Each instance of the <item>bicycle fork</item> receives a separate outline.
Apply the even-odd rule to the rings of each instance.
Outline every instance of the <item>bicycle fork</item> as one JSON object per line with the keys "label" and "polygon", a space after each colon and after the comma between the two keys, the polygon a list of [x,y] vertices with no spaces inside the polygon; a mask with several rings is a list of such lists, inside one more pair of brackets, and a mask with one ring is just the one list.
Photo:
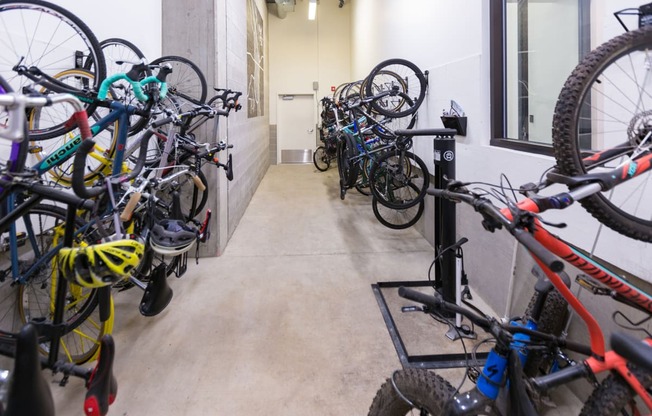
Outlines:
{"label": "bicycle fork", "polygon": [[448,400],[443,412],[444,415],[466,415],[489,414],[497,414],[493,407],[502,386],[506,383],[505,376],[508,363],[508,351],[504,354],[498,353],[495,348],[491,348],[486,362],[480,374],[476,387],[466,392],[454,396]]}

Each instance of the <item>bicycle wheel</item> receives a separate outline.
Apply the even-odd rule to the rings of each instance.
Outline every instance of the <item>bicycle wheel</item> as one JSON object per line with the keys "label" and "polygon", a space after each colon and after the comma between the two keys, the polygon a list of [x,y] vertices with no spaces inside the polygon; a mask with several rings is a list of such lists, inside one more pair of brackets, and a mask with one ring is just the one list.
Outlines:
{"label": "bicycle wheel", "polygon": [[[557,290],[554,289],[547,294],[542,310],[541,315],[537,321],[537,330],[549,334],[560,336],[566,325],[569,313],[567,302]],[[530,377],[534,377],[540,374],[548,374],[553,361],[553,356],[537,349],[534,349],[528,352],[527,360],[523,368],[523,373]],[[537,299],[536,292],[531,298],[524,315],[524,322],[530,319]]]}
{"label": "bicycle wheel", "polygon": [[[372,69],[365,81],[363,96],[369,98],[381,93],[393,91],[398,94],[387,95],[372,101],[371,105],[374,110],[388,117],[405,117],[416,112],[424,100],[426,91],[426,80],[422,71],[412,62],[402,59],[390,59],[382,62]],[[413,101],[411,106],[408,98]]]}
{"label": "bicycle wheel", "polygon": [[340,101],[347,104],[349,106],[353,106],[359,103],[361,98],[361,92],[362,80],[349,83],[342,91],[340,97]]}
{"label": "bicycle wheel", "polygon": [[182,104],[184,100],[193,104],[203,104],[207,96],[207,83],[204,75],[197,65],[188,59],[178,56],[164,56],[151,62],[152,65],[158,65],[169,64],[172,68],[172,73],[167,76],[166,80],[169,93],[181,99]]}
{"label": "bicycle wheel", "polygon": [[313,155],[313,162],[316,168],[320,171],[327,171],[330,166],[330,159],[326,153],[326,150],[324,146],[318,146]]}
{"label": "bicycle wheel", "polygon": [[344,137],[339,141],[338,156],[338,169],[340,177],[340,184],[342,188],[347,189],[353,187],[358,176],[359,172],[359,166],[357,162],[350,160],[358,154],[357,148],[355,144],[355,140],[351,134],[344,132]]}
{"label": "bicycle wheel", "polygon": [[362,160],[361,164],[361,168],[359,169],[359,173],[358,178],[355,184],[355,189],[361,194],[366,196],[370,196],[371,194],[369,187],[368,172],[369,174],[371,164],[370,159],[367,157]]}
{"label": "bicycle wheel", "polygon": [[400,129],[412,129],[416,123],[417,120],[416,113],[406,117],[398,118],[385,117],[377,121],[377,123],[372,125],[372,129],[376,135],[386,142],[394,139],[397,137],[393,132]]}
{"label": "bicycle wheel", "polygon": [[406,229],[416,224],[424,212],[425,203],[422,199],[418,204],[408,208],[398,210],[389,208],[379,203],[377,198],[373,197],[372,200],[372,208],[375,216],[381,224],[391,229]]}
{"label": "bicycle wheel", "polygon": [[[603,416],[634,415],[647,414],[648,410],[645,405],[639,404],[636,400],[636,394],[627,383],[619,374],[613,372],[607,376],[591,394],[585,403],[581,411],[580,416]],[[652,386],[652,374],[639,368],[629,365],[629,367],[644,387],[649,390]]]}
{"label": "bicycle wheel", "polygon": [[127,73],[133,66],[135,64],[141,63],[145,56],[143,52],[134,44],[124,39],[118,38],[109,38],[100,42],[100,46],[103,53],[108,74]]}
{"label": "bicycle wheel", "polygon": [[373,165],[370,172],[370,188],[372,193],[382,205],[394,209],[406,209],[418,204],[424,199],[430,181],[427,166],[418,156],[410,152],[398,149],[393,149],[380,156]]}
{"label": "bicycle wheel", "polygon": [[[86,159],[86,173],[85,178],[87,182],[93,181],[101,174],[110,172],[120,123],[116,120],[111,127],[97,133],[92,139],[97,143],[93,150]],[[72,107],[59,105],[32,109],[28,114],[28,125],[30,130],[48,128],[62,123],[72,116]],[[39,164],[44,159],[48,159],[52,156],[56,156],[56,152],[64,146],[74,140],[80,131],[76,128],[64,135],[42,139],[30,136],[32,140],[30,144],[31,148],[30,153]],[[55,182],[59,182],[65,185],[70,185],[72,181],[72,158],[62,163],[55,157],[51,162],[51,170],[47,172]],[[86,80],[90,82],[93,74],[83,69],[71,69],[57,74],[56,79],[65,84],[78,85]],[[41,91],[47,94],[48,90]]]}
{"label": "bicycle wheel", "polygon": [[[362,99],[384,93],[386,91],[390,91],[394,85],[397,89],[397,92],[402,92],[407,91],[408,88],[406,82],[397,74],[391,71],[383,70],[379,70],[375,77],[375,81],[381,83],[371,85],[369,89],[373,94],[367,96],[366,91],[368,90],[367,85],[370,81],[369,77],[365,78],[362,82],[360,90],[360,95]],[[402,97],[394,97],[386,96],[377,100],[377,105],[387,108],[401,109],[404,106],[412,106],[413,102],[407,97],[408,102],[402,102]],[[375,115],[381,115],[370,103],[367,107],[368,107],[369,112]]]}
{"label": "bicycle wheel", "polygon": [[[373,400],[369,410],[368,416],[404,416],[409,414],[432,415],[438,415],[442,414],[445,404],[453,395],[455,390],[448,381],[436,374],[422,369],[408,369],[398,371],[381,386]],[[407,398],[414,406],[410,405],[403,397]],[[397,394],[397,388],[401,394]]]}
{"label": "bicycle wheel", "polygon": [[200,190],[195,183],[191,174],[194,169],[188,165],[182,165],[172,169],[161,178],[163,179],[184,171],[189,173],[179,175],[173,180],[162,185],[162,189],[156,194],[170,211],[171,209],[173,200],[172,196],[174,192],[178,192],[180,197],[180,203],[181,211],[186,221],[192,220],[202,211],[206,204],[208,196],[208,183],[206,177],[201,171],[197,172],[197,178],[202,184],[204,189]]}
{"label": "bicycle wheel", "polygon": [[[27,0],[25,1],[0,1],[0,37],[3,41],[3,52],[0,61],[0,73],[12,87],[14,91],[22,91],[23,87],[34,84],[33,79],[29,79],[24,72],[20,72],[14,69],[19,65],[24,69],[35,67],[47,77],[53,77],[65,70],[82,67],[88,58],[93,59],[94,65],[88,70],[93,74],[89,82],[83,85],[83,89],[97,91],[101,82],[106,76],[106,69],[103,55],[96,37],[80,19],[62,7],[41,0]],[[31,138],[44,139],[59,136],[72,129],[62,124],[57,124],[41,129],[30,131]],[[66,92],[50,81],[41,84],[53,92]],[[94,111],[95,104],[86,104],[88,115]]]}
{"label": "bicycle wheel", "polygon": [[[107,70],[107,74],[112,75],[129,72],[132,68],[134,64],[141,63],[146,57],[139,48],[129,41],[119,38],[109,38],[100,42],[100,46],[104,56]],[[151,107],[151,103],[144,103],[139,101],[133,93],[131,84],[124,80],[118,80],[112,84],[109,90],[111,98],[126,105],[132,105],[146,111]],[[129,119],[130,123],[129,128],[129,135],[132,135],[142,130],[147,124],[149,117],[145,117],[137,115],[131,115]],[[93,115],[93,119],[97,120],[106,115],[110,110],[106,108],[98,108]],[[138,79],[141,80],[152,74],[151,70],[147,69],[140,72]],[[90,58],[83,67],[89,68],[94,64]]]}
{"label": "bicycle wheel", "polygon": [[[395,140],[397,136],[394,133],[395,130],[402,129],[412,129],[416,123],[417,119],[417,112],[405,117],[387,117],[379,114],[375,116],[372,125],[372,130],[379,138],[385,142]],[[413,106],[413,101],[408,97],[406,99],[407,105]]]}
{"label": "bicycle wheel", "polygon": [[347,87],[349,83],[343,83],[338,86],[335,90],[333,94],[333,100],[334,104],[339,104],[341,100],[341,95],[343,90]]}
{"label": "bicycle wheel", "polygon": [[[638,154],[652,151],[652,142],[645,137],[652,131],[652,90],[649,64],[652,59],[652,28],[645,28],[624,34],[607,42],[587,55],[569,76],[560,93],[553,116],[553,140],[554,152],[558,167],[563,174],[573,176],[610,170]],[[650,193],[645,190],[652,177],[652,173],[647,172],[605,193],[597,194],[581,200],[582,206],[603,224],[629,237],[648,242],[652,241],[652,205],[646,197]],[[602,153],[607,150],[612,154]]]}
{"label": "bicycle wheel", "polygon": [[[24,323],[34,320],[44,320],[51,323],[54,312],[54,300],[59,272],[53,250],[62,240],[66,222],[66,211],[59,207],[48,205],[37,205],[22,217],[16,227],[25,233],[19,236],[19,250],[18,272],[27,281],[23,282],[6,279],[0,288],[0,329],[9,332],[18,332]],[[98,351],[100,337],[111,332],[113,321],[113,314],[111,310],[110,319],[102,323],[99,318],[97,291],[70,284],[67,291],[64,316],[65,333],[60,342],[62,357],[68,361],[80,364],[93,358]],[[43,339],[40,348],[45,355],[49,350],[49,343]],[[7,253],[2,253],[2,264],[11,263]],[[40,262],[42,256],[47,260]],[[81,225],[81,219],[76,225]],[[26,275],[31,268],[30,274]]]}

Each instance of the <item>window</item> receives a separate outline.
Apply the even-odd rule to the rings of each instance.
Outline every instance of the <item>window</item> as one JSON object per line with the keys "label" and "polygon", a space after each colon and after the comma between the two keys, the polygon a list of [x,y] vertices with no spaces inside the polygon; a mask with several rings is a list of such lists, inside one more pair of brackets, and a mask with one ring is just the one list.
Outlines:
{"label": "window", "polygon": [[552,117],[557,97],[566,79],[584,54],[590,50],[590,0],[491,0],[491,50],[492,112],[492,144],[541,153],[550,153]]}

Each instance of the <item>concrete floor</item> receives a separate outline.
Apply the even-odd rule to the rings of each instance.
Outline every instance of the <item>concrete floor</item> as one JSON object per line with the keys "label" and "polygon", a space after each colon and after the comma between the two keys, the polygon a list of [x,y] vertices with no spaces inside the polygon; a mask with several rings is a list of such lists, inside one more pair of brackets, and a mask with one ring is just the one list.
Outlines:
{"label": "concrete floor", "polygon": [[[373,216],[369,199],[352,190],[344,201],[339,200],[336,168],[320,174],[312,165],[271,166],[221,258],[200,259],[199,265],[190,264],[187,275],[170,281],[175,296],[166,310],[156,317],[144,318],[137,310],[142,293],[137,288],[115,295],[116,319],[114,334],[117,352],[114,370],[119,382],[119,395],[109,414],[142,416],[155,415],[365,415],[379,386],[400,364],[370,285],[378,281],[425,280],[434,250],[415,229],[396,231],[382,227]],[[414,319],[421,335],[417,336],[419,353],[461,352],[461,346],[443,337],[443,329],[423,315],[410,314],[400,319]],[[52,387],[58,415],[81,415],[84,389],[74,378],[66,388]],[[460,369],[440,371],[455,387],[463,377]]]}

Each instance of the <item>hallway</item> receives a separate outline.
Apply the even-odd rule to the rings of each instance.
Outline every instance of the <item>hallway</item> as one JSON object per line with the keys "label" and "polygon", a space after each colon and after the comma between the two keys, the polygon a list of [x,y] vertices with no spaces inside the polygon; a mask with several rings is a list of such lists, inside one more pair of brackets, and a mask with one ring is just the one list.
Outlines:
{"label": "hallway", "polygon": [[[175,295],[167,309],[157,317],[143,318],[137,310],[142,293],[135,288],[115,295],[116,316],[115,335],[117,354],[114,370],[119,382],[119,396],[110,410],[111,415],[153,416],[176,415],[365,415],[381,383],[401,366],[370,286],[377,281],[426,280],[434,249],[415,229],[396,231],[381,226],[373,215],[368,198],[352,190],[343,202],[339,198],[336,168],[320,174],[312,165],[271,165],[223,255],[189,264],[189,272],[180,279],[170,278]],[[421,344],[413,353],[461,352],[460,345],[445,338],[442,327],[423,314],[405,314],[398,319],[418,320]],[[82,415],[83,385],[74,378],[66,388],[52,387],[58,415]],[[461,370],[439,371],[456,386],[461,381]]]}

